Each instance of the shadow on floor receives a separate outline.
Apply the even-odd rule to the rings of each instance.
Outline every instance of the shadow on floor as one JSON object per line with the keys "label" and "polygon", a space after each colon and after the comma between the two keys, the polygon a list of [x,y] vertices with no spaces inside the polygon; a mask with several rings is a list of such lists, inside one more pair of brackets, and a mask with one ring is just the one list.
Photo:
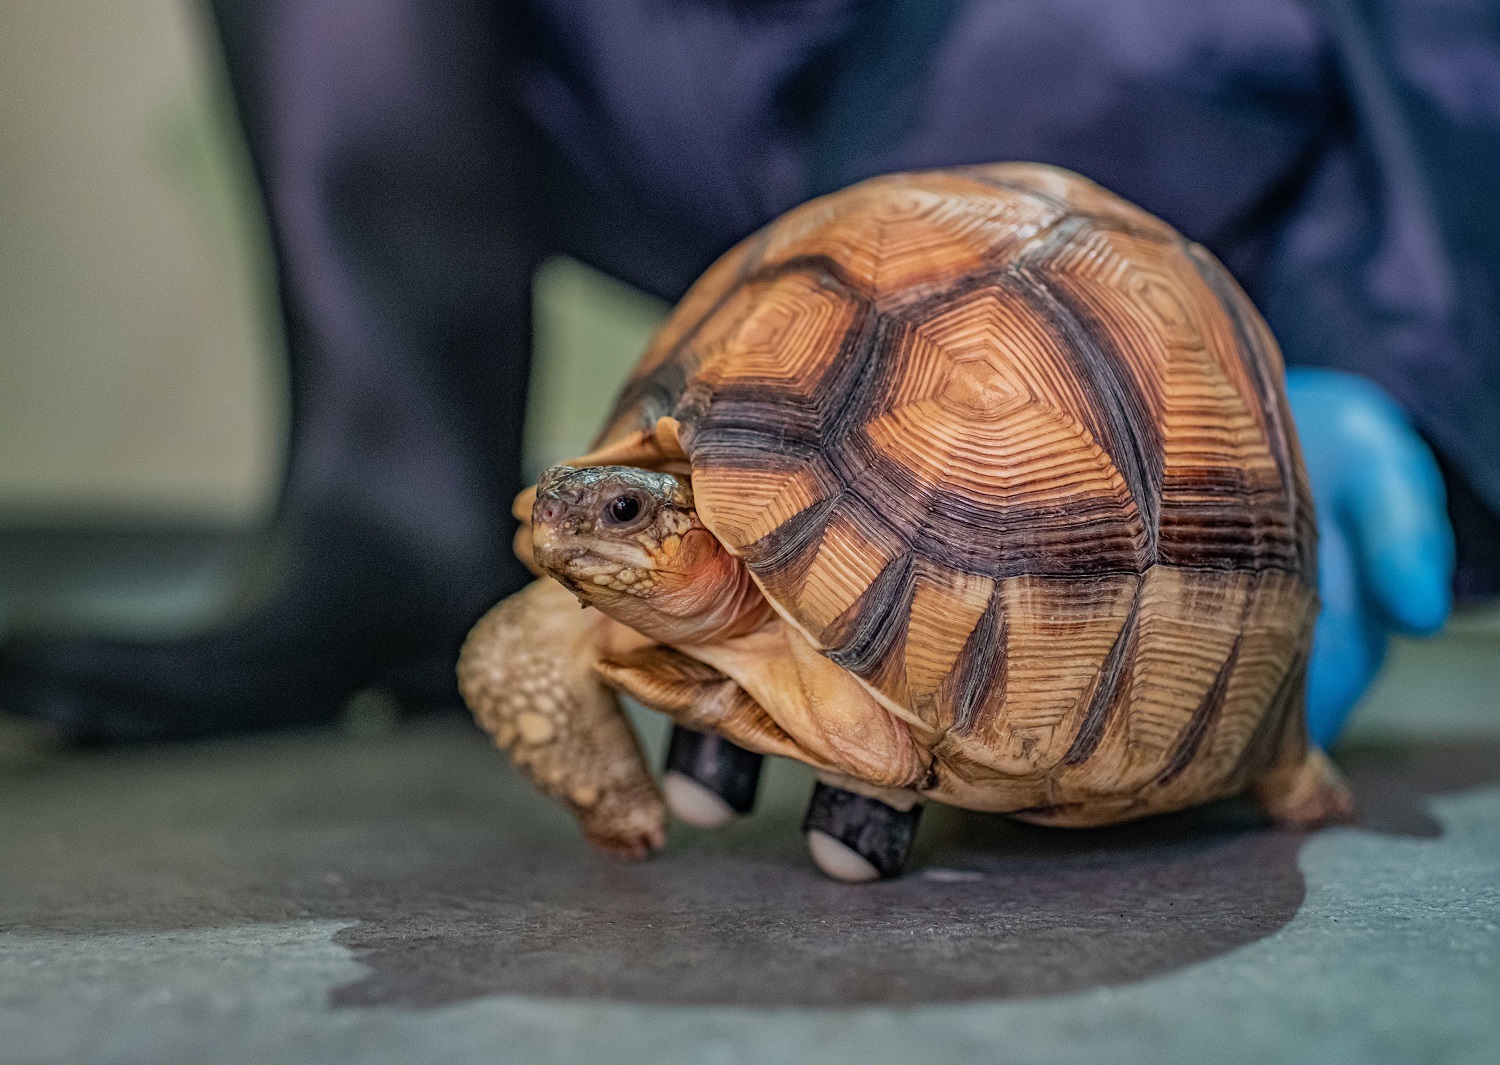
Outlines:
{"label": "shadow on floor", "polygon": [[[566,816],[529,790],[464,722],[452,720],[410,726],[380,740],[354,741],[324,732],[176,749],[73,757],[0,782],[0,927],[13,932],[97,932],[229,927],[302,918],[348,920],[335,938],[369,969],[367,977],[332,992],[333,1006],[435,1006],[498,993],[656,1003],[798,1006],[941,1002],[1048,995],[1148,978],[1222,954],[1278,931],[1295,915],[1305,892],[1296,857],[1306,836],[1261,828],[1248,806],[1233,802],[1113,829],[1067,832],[937,808],[929,812],[910,875],[866,888],[832,884],[813,872],[796,830],[810,780],[797,766],[772,766],[757,815],[719,834],[677,829],[665,854],[641,866],[620,866],[588,853]],[[1423,837],[1437,834],[1423,798],[1500,782],[1500,743],[1351,748],[1343,757],[1366,809],[1365,829]]]}

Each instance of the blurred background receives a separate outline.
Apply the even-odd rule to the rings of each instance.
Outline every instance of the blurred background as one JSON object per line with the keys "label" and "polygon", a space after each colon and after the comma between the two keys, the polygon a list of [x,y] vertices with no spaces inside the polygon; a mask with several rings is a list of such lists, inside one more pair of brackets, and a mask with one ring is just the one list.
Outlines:
{"label": "blurred background", "polygon": [[[266,233],[216,47],[198,10],[177,0],[7,0],[0,42],[0,625],[74,622],[125,634],[200,627],[228,602],[238,545],[268,518],[275,499],[285,435],[284,365]],[[666,306],[573,260],[553,258],[539,272],[535,303],[536,349],[525,446],[528,475],[581,450]],[[1376,733],[1420,704],[1433,729],[1462,731],[1500,710],[1500,618],[1493,611],[1463,614],[1434,642],[1397,641],[1386,671],[1355,719],[1355,735]]]}
{"label": "blurred background", "polygon": [[[287,428],[284,353],[266,229],[216,43],[200,9],[176,0],[17,0],[6,4],[0,36],[0,607],[0,628],[22,623],[77,624],[128,634],[196,628],[227,602],[239,543],[270,518],[278,488]],[[666,305],[567,258],[545,262],[537,275],[535,361],[525,444],[527,475],[584,450]]]}

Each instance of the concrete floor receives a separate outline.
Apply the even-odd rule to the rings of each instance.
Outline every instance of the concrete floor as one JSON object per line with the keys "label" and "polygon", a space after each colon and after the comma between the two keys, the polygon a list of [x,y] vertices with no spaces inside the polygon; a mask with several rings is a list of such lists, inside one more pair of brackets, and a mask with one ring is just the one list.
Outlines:
{"label": "concrete floor", "polygon": [[[1362,825],[1308,836],[1265,830],[1236,802],[1109,831],[1053,832],[948,810],[929,810],[909,875],[895,882],[851,889],[818,878],[803,852],[796,826],[811,783],[799,766],[773,765],[755,816],[719,834],[677,828],[665,854],[642,866],[617,866],[586,851],[567,817],[534,794],[463,720],[436,719],[385,730],[368,710],[350,715],[349,728],[168,749],[56,756],[10,741],[0,783],[0,1063],[756,1062],[1500,1062],[1500,647],[1490,626],[1468,623],[1431,645],[1403,645],[1340,756],[1365,805]],[[88,544],[95,618],[110,617],[111,596],[177,596],[163,617],[206,595],[226,555],[210,539],[172,551],[139,545],[125,558]],[[0,541],[0,586],[24,591],[0,602],[0,615],[36,613],[38,603],[89,603],[78,566],[47,567],[18,540]],[[641,725],[658,758],[665,724],[644,714]]]}

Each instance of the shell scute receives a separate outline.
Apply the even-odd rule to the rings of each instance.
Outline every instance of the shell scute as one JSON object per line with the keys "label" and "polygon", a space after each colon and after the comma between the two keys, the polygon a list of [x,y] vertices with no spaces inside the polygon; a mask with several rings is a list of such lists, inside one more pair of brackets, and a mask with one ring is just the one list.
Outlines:
{"label": "shell scute", "polygon": [[997,197],[991,188],[954,172],[930,172],[870,179],[838,196],[820,198],[791,211],[771,227],[762,262],[776,266],[801,260],[833,263],[884,309],[891,309],[956,280],[990,269],[1066,216],[1066,208],[1056,203],[1028,197]]}
{"label": "shell scute", "polygon": [[1281,360],[1264,322],[1220,265],[1161,221],[1075,174],[1026,163],[877,178],[794,210],[733,250],[689,294],[625,391],[606,438],[676,417],[704,523],[747,564],[770,599],[823,655],[857,675],[925,735],[942,770],[932,794],[983,809],[1033,809],[1036,817],[1094,823],[1221,793],[1262,764],[1284,730],[1266,716],[1299,712],[1295,686],[1316,604],[1312,507],[1280,380]]}

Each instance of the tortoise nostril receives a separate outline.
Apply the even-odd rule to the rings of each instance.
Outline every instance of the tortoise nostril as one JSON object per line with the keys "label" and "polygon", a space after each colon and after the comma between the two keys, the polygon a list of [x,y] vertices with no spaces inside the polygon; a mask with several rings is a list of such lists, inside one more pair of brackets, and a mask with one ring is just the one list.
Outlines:
{"label": "tortoise nostril", "polygon": [[549,523],[557,521],[563,515],[563,506],[555,500],[546,500],[539,503],[536,509],[536,517],[540,522]]}

